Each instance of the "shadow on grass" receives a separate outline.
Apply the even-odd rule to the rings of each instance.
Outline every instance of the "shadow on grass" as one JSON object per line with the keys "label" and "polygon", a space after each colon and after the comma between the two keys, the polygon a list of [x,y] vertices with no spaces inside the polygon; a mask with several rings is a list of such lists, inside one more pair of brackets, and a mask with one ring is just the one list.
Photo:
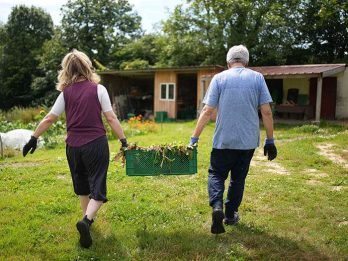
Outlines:
{"label": "shadow on grass", "polygon": [[330,258],[320,252],[313,246],[304,241],[297,242],[289,239],[272,235],[262,231],[260,229],[242,224],[226,228],[227,233],[220,235],[214,235],[206,233],[197,233],[193,231],[177,231],[169,233],[164,231],[158,231],[154,232],[143,230],[137,232],[139,251],[139,256],[141,260],[205,260],[256,260],[329,260]]}

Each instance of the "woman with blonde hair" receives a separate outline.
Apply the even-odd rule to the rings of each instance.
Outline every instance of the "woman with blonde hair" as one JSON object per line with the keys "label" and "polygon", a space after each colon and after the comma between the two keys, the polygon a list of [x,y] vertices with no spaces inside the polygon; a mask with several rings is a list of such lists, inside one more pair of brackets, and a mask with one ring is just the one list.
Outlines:
{"label": "woman with blonde hair", "polygon": [[91,246],[92,240],[90,233],[90,227],[93,222],[100,207],[107,201],[106,194],[106,184],[107,172],[109,164],[109,149],[101,114],[102,112],[114,133],[120,140],[123,148],[127,147],[127,141],[119,121],[113,111],[109,97],[106,88],[99,84],[100,78],[94,71],[91,61],[85,53],[74,50],[64,57],[61,64],[62,69],[59,73],[58,78],[57,89],[61,92],[51,110],[39,124],[28,142],[23,149],[23,157],[30,151],[31,154],[35,151],[38,137],[44,133],[57,119],[62,112],[65,111],[66,117],[67,133],[66,142],[66,154],[73,182],[74,192],[79,196],[81,208],[83,213],[83,219],[77,222],[76,226],[80,234],[80,242],[81,246],[87,248]]}

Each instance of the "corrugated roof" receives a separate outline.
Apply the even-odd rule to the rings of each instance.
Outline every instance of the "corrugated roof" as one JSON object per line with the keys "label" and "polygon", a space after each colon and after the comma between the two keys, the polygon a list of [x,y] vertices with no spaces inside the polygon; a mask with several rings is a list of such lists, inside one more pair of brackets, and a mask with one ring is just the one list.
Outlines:
{"label": "corrugated roof", "polygon": [[[257,71],[261,73],[267,78],[302,77],[325,77],[332,76],[345,70],[346,64],[308,64],[304,65],[294,65],[272,66],[248,67],[253,70]],[[124,70],[114,70],[98,71],[99,74],[104,75],[117,75],[121,76],[144,75],[154,75],[155,72],[162,71],[188,72],[196,72],[203,69],[210,69],[220,71],[228,68],[218,65],[205,65],[203,66],[193,66],[173,67],[151,68],[140,69]]]}
{"label": "corrugated roof", "polygon": [[204,65],[200,66],[192,66],[172,67],[151,68],[138,69],[120,70],[112,70],[98,71],[98,74],[104,75],[108,74],[117,75],[123,75],[142,74],[152,74],[159,71],[165,71],[186,72],[197,72],[197,71],[206,69],[209,70],[223,70],[224,68],[223,66],[217,65]]}
{"label": "corrugated roof", "polygon": [[251,67],[248,68],[259,72],[265,76],[296,76],[311,76],[316,77],[320,76],[325,77],[333,75],[345,70],[346,64],[307,64],[305,65],[295,65],[273,66]]}

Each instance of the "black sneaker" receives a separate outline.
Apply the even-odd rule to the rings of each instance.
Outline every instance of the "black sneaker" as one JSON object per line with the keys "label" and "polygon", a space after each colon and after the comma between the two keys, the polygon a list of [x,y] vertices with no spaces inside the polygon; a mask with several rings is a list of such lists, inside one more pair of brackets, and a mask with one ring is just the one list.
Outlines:
{"label": "black sneaker", "polygon": [[224,215],[222,208],[214,208],[212,214],[212,220],[211,233],[216,234],[220,234],[225,232],[225,230],[223,225]]}
{"label": "black sneaker", "polygon": [[224,220],[224,224],[227,225],[236,225],[239,221],[240,220],[238,212],[234,212],[233,218],[227,218],[227,216]]}
{"label": "black sneaker", "polygon": [[89,248],[92,244],[92,239],[90,233],[90,225],[93,223],[87,217],[86,215],[81,221],[77,222],[76,227],[80,234],[80,245],[85,248]]}

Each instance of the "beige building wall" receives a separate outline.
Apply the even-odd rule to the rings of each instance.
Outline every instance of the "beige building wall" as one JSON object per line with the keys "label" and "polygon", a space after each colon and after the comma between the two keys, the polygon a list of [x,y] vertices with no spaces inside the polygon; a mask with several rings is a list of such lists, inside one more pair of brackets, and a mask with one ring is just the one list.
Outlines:
{"label": "beige building wall", "polygon": [[214,70],[203,70],[197,72],[197,109],[199,113],[203,106],[202,102],[207,91],[212,78],[216,74]]}
{"label": "beige building wall", "polygon": [[346,67],[345,71],[338,74],[337,77],[337,89],[336,108],[336,118],[339,119],[348,119],[348,68]]}
{"label": "beige building wall", "polygon": [[[209,88],[210,83],[214,75],[220,72],[215,69],[211,69],[213,70],[206,70],[198,71],[197,74],[197,119],[203,108],[203,100]],[[216,121],[217,111],[215,110],[211,118],[211,120]]]}
{"label": "beige building wall", "polygon": [[[159,111],[165,111],[168,113],[168,117],[171,118],[176,118],[177,114],[176,107],[177,85],[177,74],[174,72],[156,72],[155,75],[154,106],[154,110],[155,114]],[[161,100],[160,97],[160,84],[162,83],[174,83],[175,85],[175,100],[171,101]]]}
{"label": "beige building wall", "polygon": [[289,89],[294,88],[299,89],[299,94],[309,95],[310,81],[310,79],[308,78],[287,78],[283,79],[283,103],[285,103],[287,99],[288,88]]}

